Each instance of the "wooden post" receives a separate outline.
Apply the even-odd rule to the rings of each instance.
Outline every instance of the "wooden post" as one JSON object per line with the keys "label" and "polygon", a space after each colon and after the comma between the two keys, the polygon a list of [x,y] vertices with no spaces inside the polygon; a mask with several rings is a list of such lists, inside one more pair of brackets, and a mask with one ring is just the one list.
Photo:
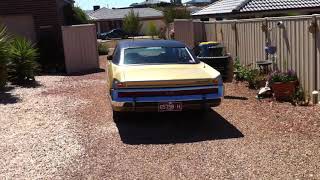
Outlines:
{"label": "wooden post", "polygon": [[318,90],[320,90],[316,88],[318,88],[318,63],[317,58],[318,60],[317,53],[317,49],[320,48],[320,47],[317,47],[318,45],[317,41],[319,37],[318,38],[319,34],[319,27],[317,23],[317,19],[316,15],[313,16],[313,20],[314,30],[315,30],[313,34],[315,49],[315,67],[314,65],[315,71],[315,78],[314,87]]}

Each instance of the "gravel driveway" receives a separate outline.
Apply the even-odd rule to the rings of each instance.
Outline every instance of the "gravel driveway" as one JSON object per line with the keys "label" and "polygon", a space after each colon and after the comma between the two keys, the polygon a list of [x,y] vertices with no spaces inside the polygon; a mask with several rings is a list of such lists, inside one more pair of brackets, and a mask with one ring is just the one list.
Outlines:
{"label": "gravel driveway", "polygon": [[182,113],[167,113],[163,114],[153,113],[130,114],[123,120],[119,122],[113,121],[111,108],[106,96],[106,71],[92,74],[77,76],[41,76],[36,78],[40,85],[33,88],[9,87],[6,92],[0,92],[0,178],[47,179],[225,179],[320,179],[320,106],[300,107],[295,107],[287,103],[268,102],[268,100],[258,101],[254,98],[256,92],[247,89],[243,83],[232,83],[226,84],[226,97],[221,106],[207,113],[202,117],[192,112]]}

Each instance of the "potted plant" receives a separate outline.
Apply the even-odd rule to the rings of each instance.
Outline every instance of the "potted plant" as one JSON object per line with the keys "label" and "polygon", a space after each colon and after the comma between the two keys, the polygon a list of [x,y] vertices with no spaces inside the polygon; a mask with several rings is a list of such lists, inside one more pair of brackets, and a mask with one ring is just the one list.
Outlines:
{"label": "potted plant", "polygon": [[271,85],[271,88],[274,93],[274,96],[279,100],[292,100],[292,98],[295,92],[296,88],[298,84],[298,79],[296,74],[294,71],[290,70],[291,71],[284,72],[276,71],[270,74],[268,80]]}

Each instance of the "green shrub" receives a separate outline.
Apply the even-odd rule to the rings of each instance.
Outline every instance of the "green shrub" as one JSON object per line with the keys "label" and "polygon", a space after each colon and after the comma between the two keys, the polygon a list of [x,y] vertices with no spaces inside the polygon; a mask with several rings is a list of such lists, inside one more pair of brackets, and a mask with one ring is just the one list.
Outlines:
{"label": "green shrub", "polygon": [[136,15],[132,9],[125,17],[123,23],[123,27],[126,32],[130,34],[128,35],[135,35],[139,34],[140,30],[142,25],[140,23],[139,16],[138,12]]}
{"label": "green shrub", "polygon": [[0,89],[2,88],[6,85],[7,79],[7,67],[8,49],[8,43],[9,39],[7,33],[6,28],[2,26],[0,26]]}
{"label": "green shrub", "polygon": [[309,100],[307,101],[306,102],[306,98],[307,100],[306,95],[303,88],[300,86],[301,87],[297,88],[293,97],[293,103],[297,105],[301,105],[302,106],[308,104]]}
{"label": "green shrub", "polygon": [[99,43],[98,45],[98,49],[99,55],[108,55],[109,51],[108,47],[104,44],[103,43]]}
{"label": "green shrub", "polygon": [[259,88],[260,84],[261,81],[265,81],[267,80],[267,76],[260,73],[261,72],[257,69],[251,69],[242,65],[241,65],[239,60],[236,60],[234,64],[234,68],[236,73],[236,77],[235,75],[236,80],[242,81],[246,81],[249,83],[249,87],[252,88]]}
{"label": "green shrub", "polygon": [[149,22],[148,27],[148,31],[147,31],[149,36],[152,36],[152,39],[155,35],[156,37],[159,33],[156,26],[154,22]]}
{"label": "green shrub", "polygon": [[234,64],[234,67],[236,75],[236,80],[240,81],[244,81],[246,76],[247,76],[248,72],[248,69],[246,68],[242,65],[241,65],[239,60],[237,59]]}
{"label": "green shrub", "polygon": [[245,72],[244,76],[244,80],[248,82],[249,83],[249,87],[251,88],[255,88],[256,87],[257,79],[258,75],[259,77],[259,70],[257,69],[247,69]]}
{"label": "green shrub", "polygon": [[12,41],[9,45],[9,56],[8,69],[9,79],[14,82],[19,83],[24,83],[29,81],[33,81],[35,80],[35,76],[38,71],[39,66],[37,62],[38,55],[38,51],[31,42],[26,39],[22,38],[16,38],[12,40]]}
{"label": "green shrub", "polygon": [[165,23],[168,24],[174,22],[174,19],[191,19],[191,16],[190,11],[187,10],[187,8],[178,8],[172,7],[168,7],[164,9],[164,15]]}

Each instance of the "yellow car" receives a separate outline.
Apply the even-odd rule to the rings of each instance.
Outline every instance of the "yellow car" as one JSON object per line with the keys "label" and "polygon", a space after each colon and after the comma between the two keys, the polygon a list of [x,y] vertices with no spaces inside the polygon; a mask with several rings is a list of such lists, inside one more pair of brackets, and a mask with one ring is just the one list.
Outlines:
{"label": "yellow car", "polygon": [[157,40],[129,40],[127,41],[120,41],[114,51],[113,55],[108,57],[109,91],[114,115],[124,111],[154,111],[158,112],[175,111],[181,111],[193,109],[204,109],[211,107],[218,106],[221,102],[224,90],[223,83],[220,73],[211,67],[204,63],[199,61],[187,47],[182,43],[177,41]]}

